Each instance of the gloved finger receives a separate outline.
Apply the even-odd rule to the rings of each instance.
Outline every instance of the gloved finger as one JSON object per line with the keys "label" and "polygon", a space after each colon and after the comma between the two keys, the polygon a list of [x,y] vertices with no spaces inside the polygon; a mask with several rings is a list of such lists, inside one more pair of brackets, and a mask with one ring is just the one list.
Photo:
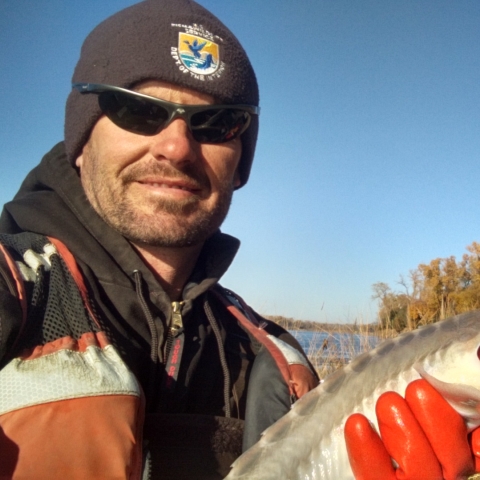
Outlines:
{"label": "gloved finger", "polygon": [[474,456],[474,466],[475,472],[480,472],[480,427],[479,427],[472,432],[470,436],[470,446]]}
{"label": "gloved finger", "polygon": [[356,480],[396,480],[396,477],[390,456],[386,450],[377,432],[375,431],[366,417],[360,414],[353,414],[348,418],[344,429],[346,445],[351,467]]}
{"label": "gloved finger", "polygon": [[425,434],[443,470],[443,479],[448,480],[453,480],[467,476],[474,471],[474,464],[468,440],[468,433],[465,423],[462,418],[444,398],[426,381],[422,379],[410,383],[406,389],[405,398],[407,403]]}
{"label": "gloved finger", "polygon": [[431,480],[442,479],[442,469],[426,436],[403,397],[394,392],[386,392],[380,396],[377,402],[376,409],[380,433],[387,451],[398,464],[398,468],[396,474],[398,479],[409,480],[427,479]]}

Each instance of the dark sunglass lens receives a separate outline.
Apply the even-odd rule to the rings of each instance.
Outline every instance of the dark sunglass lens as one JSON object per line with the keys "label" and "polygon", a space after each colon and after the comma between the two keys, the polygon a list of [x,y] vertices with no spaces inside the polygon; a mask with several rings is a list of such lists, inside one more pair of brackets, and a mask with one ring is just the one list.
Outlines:
{"label": "dark sunglass lens", "polygon": [[232,140],[242,133],[248,125],[250,120],[250,115],[245,110],[230,108],[224,108],[222,109],[209,109],[193,114],[190,120],[192,133],[196,141],[206,143],[223,143]]}
{"label": "dark sunglass lens", "polygon": [[109,92],[102,92],[99,96],[99,105],[103,113],[114,123],[121,128],[136,133],[147,135],[154,135],[160,130],[168,118],[168,112],[161,106],[135,96],[119,92]]}

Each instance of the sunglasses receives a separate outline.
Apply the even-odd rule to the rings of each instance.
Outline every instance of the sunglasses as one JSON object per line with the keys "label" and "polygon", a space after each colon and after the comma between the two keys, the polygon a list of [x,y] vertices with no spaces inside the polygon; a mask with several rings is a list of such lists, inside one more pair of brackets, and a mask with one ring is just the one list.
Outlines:
{"label": "sunglasses", "polygon": [[176,118],[184,119],[194,139],[200,143],[211,143],[215,144],[224,143],[234,139],[246,131],[251,121],[252,115],[259,115],[260,107],[245,105],[185,105],[170,102],[122,88],[108,85],[85,83],[75,83],[71,86],[84,94],[92,93],[98,95],[98,100],[101,111],[118,127],[133,133],[150,136],[155,135],[165,128]]}

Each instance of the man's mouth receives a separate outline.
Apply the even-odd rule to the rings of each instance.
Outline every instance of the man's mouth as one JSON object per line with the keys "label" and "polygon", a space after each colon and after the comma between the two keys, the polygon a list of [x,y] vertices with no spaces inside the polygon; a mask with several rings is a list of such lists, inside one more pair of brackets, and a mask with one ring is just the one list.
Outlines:
{"label": "man's mouth", "polygon": [[153,189],[170,189],[179,190],[187,192],[194,194],[199,194],[203,187],[195,182],[188,182],[181,180],[171,180],[143,179],[138,179],[137,181],[139,184],[144,185]]}
{"label": "man's mouth", "polygon": [[141,183],[153,186],[153,187],[166,188],[171,188],[183,190],[187,191],[191,191],[193,189],[191,188],[179,185],[170,185],[165,183],[149,182],[139,182]]}
{"label": "man's mouth", "polygon": [[191,171],[192,172],[182,171],[153,163],[155,164],[138,165],[134,165],[122,174],[124,184],[137,185],[155,195],[172,195],[176,197],[183,198],[190,196],[188,195],[201,196],[208,195],[210,187],[208,178],[199,172]]}

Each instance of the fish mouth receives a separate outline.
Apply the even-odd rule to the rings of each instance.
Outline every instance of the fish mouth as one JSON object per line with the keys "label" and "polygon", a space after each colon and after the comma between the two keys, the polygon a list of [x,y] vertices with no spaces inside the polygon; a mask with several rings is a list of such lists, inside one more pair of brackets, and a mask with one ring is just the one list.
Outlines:
{"label": "fish mouth", "polygon": [[473,386],[457,383],[451,383],[443,381],[427,373],[421,364],[417,364],[413,367],[418,373],[424,379],[434,388],[439,392],[442,396],[464,419],[469,432],[480,426],[480,390]]}

